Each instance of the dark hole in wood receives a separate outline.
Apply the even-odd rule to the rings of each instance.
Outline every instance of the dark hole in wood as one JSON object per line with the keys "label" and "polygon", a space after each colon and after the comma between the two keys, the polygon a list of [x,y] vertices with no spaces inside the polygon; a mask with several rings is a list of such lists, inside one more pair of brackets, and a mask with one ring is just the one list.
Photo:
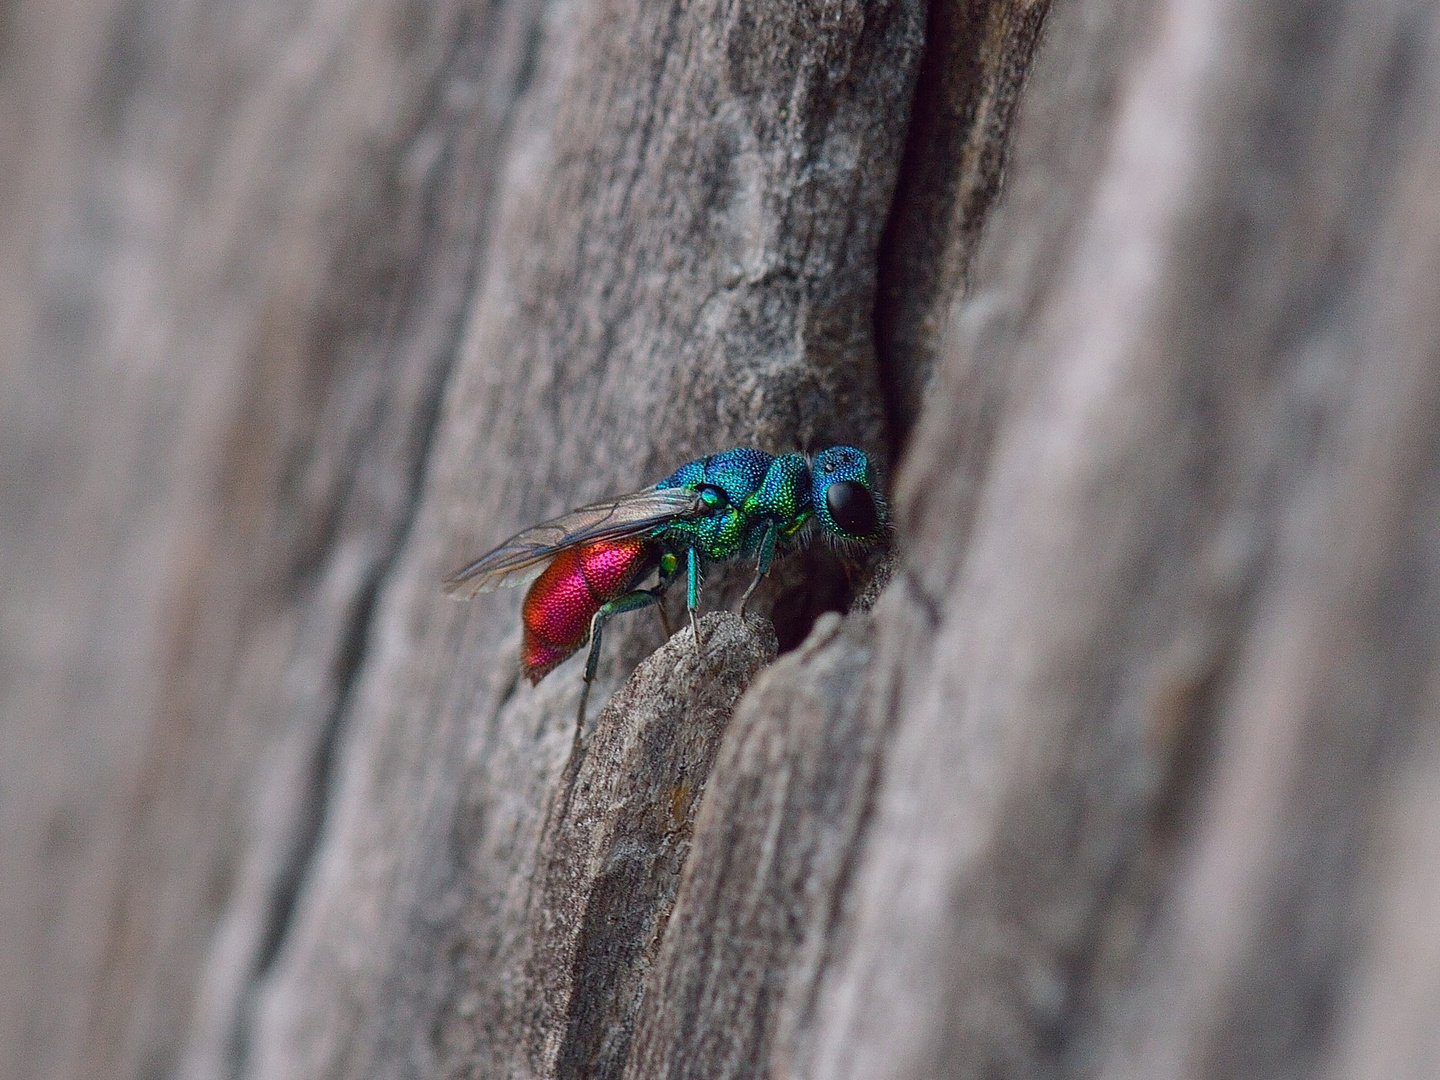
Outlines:
{"label": "dark hole in wood", "polygon": [[821,544],[812,547],[793,557],[804,564],[802,580],[786,588],[777,595],[770,615],[777,637],[779,654],[783,654],[797,648],[805,639],[819,617],[827,611],[846,612],[854,596],[850,575],[841,560]]}

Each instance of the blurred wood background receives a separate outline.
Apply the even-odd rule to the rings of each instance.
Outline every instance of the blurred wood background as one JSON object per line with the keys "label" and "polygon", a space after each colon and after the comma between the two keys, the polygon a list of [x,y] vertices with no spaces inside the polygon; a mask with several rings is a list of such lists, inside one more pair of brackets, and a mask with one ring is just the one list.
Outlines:
{"label": "blurred wood background", "polygon": [[[3,1080],[347,1078],[1419,1078],[1440,1073],[1440,10],[1411,0],[430,0],[9,0],[0,7],[0,1070]],[[613,624],[585,752],[570,753],[579,660],[532,689],[518,677],[518,594],[452,604],[437,587],[442,574],[535,519],[655,480],[689,457],[737,445],[812,450],[843,440],[882,459],[897,520],[895,555],[868,584],[817,551],[791,560],[766,587],[759,620],[708,614],[703,658],[644,615]],[[706,587],[712,610],[738,595],[733,571]]]}

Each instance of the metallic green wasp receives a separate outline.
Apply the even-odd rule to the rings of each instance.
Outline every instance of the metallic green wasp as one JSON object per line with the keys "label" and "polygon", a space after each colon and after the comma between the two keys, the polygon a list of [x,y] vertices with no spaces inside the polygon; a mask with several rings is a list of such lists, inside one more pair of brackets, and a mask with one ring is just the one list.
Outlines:
{"label": "metallic green wasp", "polygon": [[[795,549],[814,531],[850,554],[879,542],[887,527],[886,506],[867,455],[854,447],[836,446],[809,458],[795,453],[777,456],[744,447],[692,460],[652,487],[585,507],[525,530],[446,579],[446,591],[467,599],[490,589],[533,581],[522,608],[524,631],[522,662],[526,676],[534,683],[589,641],[578,723],[583,726],[588,689],[595,676],[603,627],[610,617],[656,604],[684,571],[687,607],[698,648],[699,635],[695,620],[705,565],[744,557],[755,558],[756,571],[740,602],[741,612],[777,557]],[[638,587],[654,572],[654,586]]]}

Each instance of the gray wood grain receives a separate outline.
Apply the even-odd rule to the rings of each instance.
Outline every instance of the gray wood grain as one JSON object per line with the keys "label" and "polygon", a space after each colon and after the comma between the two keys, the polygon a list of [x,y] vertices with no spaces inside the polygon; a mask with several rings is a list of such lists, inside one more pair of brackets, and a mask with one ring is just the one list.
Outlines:
{"label": "gray wood grain", "polygon": [[961,0],[937,0],[928,7],[926,51],[918,79],[894,203],[880,252],[881,287],[876,298],[876,335],[882,361],[889,437],[897,448],[905,445],[925,404],[953,310],[964,295],[968,271],[983,228],[1000,190],[1015,113],[1050,4],[1045,0],[1023,3],[968,3]]}
{"label": "gray wood grain", "polygon": [[[524,935],[530,882],[543,864],[544,806],[564,772],[577,680],[571,664],[533,690],[517,685],[515,600],[487,596],[468,608],[436,603],[436,583],[446,571],[528,522],[593,498],[653,481],[689,455],[742,443],[777,450],[847,441],[879,447],[881,411],[869,318],[879,235],[889,205],[919,49],[920,9],[899,3],[782,7],[591,5],[556,12],[540,44],[532,82],[511,130],[497,220],[409,542],[378,601],[370,642],[343,731],[324,835],[280,955],[261,987],[248,1071],[257,1076],[340,1074],[532,1075],[487,999],[533,947]],[[609,633],[598,700],[659,640],[644,617]],[[733,593],[717,578],[706,592],[711,602]]]}
{"label": "gray wood grain", "polygon": [[532,877],[517,967],[489,984],[471,988],[464,1016],[448,1016],[440,1037],[453,1044],[467,1038],[475,1026],[492,1027],[490,1056],[511,1055],[503,1071],[577,1078],[618,1077],[626,1064],[634,1019],[654,953],[669,936],[668,923],[705,784],[735,705],[757,671],[774,658],[774,635],[767,623],[753,616],[747,625],[729,613],[716,613],[700,621],[703,660],[688,632],[675,635],[638,668],[594,723],[593,733],[568,758],[558,789],[552,794],[539,840],[540,863]]}
{"label": "gray wood grain", "polygon": [[[1157,9],[1137,33],[1124,10],[1069,9],[1049,28],[1054,52],[1035,69],[1017,142],[1010,205],[993,218],[956,364],[986,364],[996,343],[1016,368],[967,547],[954,559],[953,514],[965,492],[944,467],[946,442],[970,437],[940,410],[921,431],[900,486],[911,524],[906,586],[877,605],[877,664],[899,684],[883,701],[897,721],[803,1073],[818,1076],[1036,1075],[1277,1076],[1344,1068],[1359,1015],[1374,1014],[1349,981],[1368,886],[1359,870],[1376,840],[1368,807],[1389,788],[1387,756],[1432,726],[1427,687],[1436,647],[1432,555],[1419,556],[1433,519],[1436,340],[1434,215],[1414,201],[1435,190],[1434,14],[1318,3],[1293,12],[1196,5]],[[1054,131],[1075,124],[1075,89],[1111,68],[1122,73],[1099,113],[1080,190],[1049,169]],[[1420,1076],[1434,1059],[1418,1006],[1391,1058]],[[1322,44],[1302,27],[1336,29]]]}
{"label": "gray wood grain", "polygon": [[[1427,1077],[1435,1074],[1440,477],[1440,18],[1400,0],[1010,2],[599,0],[185,4],[170,0],[16,0],[0,19],[0,974],[0,1078],[562,1077]],[[705,581],[704,651],[646,613],[611,624],[585,742],[572,743],[581,659],[532,687],[519,676],[517,594],[451,603],[441,576],[522,526],[591,499],[649,484],[689,457],[735,445],[812,450],[845,440],[882,461],[896,521],[893,547],[851,566],[817,545],[776,568],[749,622],[727,613],[750,567],[717,568]]]}
{"label": "gray wood grain", "polygon": [[287,3],[208,11],[166,3],[14,6],[10,92],[36,134],[18,124],[6,161],[23,160],[10,226],[34,229],[13,246],[6,433],[16,447],[4,519],[14,523],[8,658],[31,654],[3,707],[17,746],[0,789],[15,799],[4,925],[22,951],[5,982],[7,1076],[171,1074],[183,1050],[195,1075],[230,1075],[249,981],[268,961],[316,827],[329,735],[354,670],[372,595],[406,524],[439,390],[473,283],[497,141],[527,57],[527,9],[491,18],[463,3],[408,13],[389,6],[339,5],[304,18]]}
{"label": "gray wood grain", "polygon": [[797,1036],[812,1020],[815,984],[829,948],[848,865],[858,841],[884,727],[863,706],[873,630],[867,615],[852,616],[844,625],[831,613],[820,622],[806,644],[767,672],[736,717],[697,822],[693,853],[681,881],[679,899],[649,981],[626,1077],[735,1077],[790,1074]]}

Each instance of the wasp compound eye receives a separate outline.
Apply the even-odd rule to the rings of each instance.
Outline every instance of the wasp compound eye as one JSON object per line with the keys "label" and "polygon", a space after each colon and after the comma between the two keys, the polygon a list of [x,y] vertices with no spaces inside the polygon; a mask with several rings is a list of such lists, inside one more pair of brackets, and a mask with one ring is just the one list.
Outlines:
{"label": "wasp compound eye", "polygon": [[834,482],[826,488],[825,501],[831,518],[844,532],[857,537],[870,537],[878,531],[879,519],[873,496],[863,484],[852,480]]}

